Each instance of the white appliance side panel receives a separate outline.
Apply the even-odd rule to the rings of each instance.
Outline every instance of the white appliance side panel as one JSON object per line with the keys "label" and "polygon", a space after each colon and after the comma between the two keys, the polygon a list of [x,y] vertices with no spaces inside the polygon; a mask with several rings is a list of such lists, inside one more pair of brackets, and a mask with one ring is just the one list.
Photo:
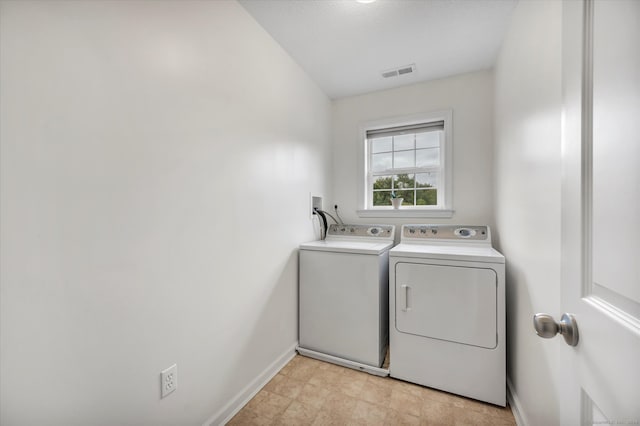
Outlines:
{"label": "white appliance side panel", "polygon": [[388,253],[380,255],[368,255],[300,250],[300,324],[299,339],[301,347],[369,365],[379,366],[381,325],[380,310],[380,262],[387,259]]}
{"label": "white appliance side panel", "polygon": [[497,346],[497,276],[494,270],[474,267],[448,266],[400,262],[396,264],[396,278],[395,282],[396,300],[395,313],[396,327],[399,332],[417,335],[452,342],[492,349]]}
{"label": "white appliance side panel", "polygon": [[378,361],[378,365],[382,365],[384,362],[389,342],[389,252],[387,251],[381,255],[381,260],[379,263],[379,297],[380,299],[379,312],[380,324],[379,322],[380,340],[380,349]]}

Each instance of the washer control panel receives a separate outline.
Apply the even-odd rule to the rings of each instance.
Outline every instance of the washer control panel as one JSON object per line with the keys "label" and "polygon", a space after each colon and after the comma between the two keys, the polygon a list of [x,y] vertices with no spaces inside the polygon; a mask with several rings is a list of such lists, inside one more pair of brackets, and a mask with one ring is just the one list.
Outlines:
{"label": "washer control panel", "polygon": [[402,230],[402,239],[440,240],[476,240],[485,241],[490,239],[488,226],[475,226],[453,225],[403,225]]}
{"label": "washer control panel", "polygon": [[336,224],[331,224],[328,231],[328,235],[334,236],[355,237],[378,237],[387,239],[393,237],[394,225],[354,225],[346,224],[342,225]]}

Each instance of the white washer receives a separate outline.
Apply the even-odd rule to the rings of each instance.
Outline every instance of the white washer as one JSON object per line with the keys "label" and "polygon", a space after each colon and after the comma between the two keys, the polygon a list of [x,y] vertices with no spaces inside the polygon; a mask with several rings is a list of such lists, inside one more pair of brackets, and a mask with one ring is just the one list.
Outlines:
{"label": "white washer", "polygon": [[395,227],[391,225],[331,225],[324,240],[310,242],[300,245],[299,342],[298,352],[305,355],[383,376],[388,375],[388,371],[378,368],[383,364],[388,342],[388,253],[393,244]]}
{"label": "white washer", "polygon": [[503,406],[506,402],[505,290],[505,258],[492,247],[489,226],[403,225],[400,244],[390,250],[390,373],[392,377]]}

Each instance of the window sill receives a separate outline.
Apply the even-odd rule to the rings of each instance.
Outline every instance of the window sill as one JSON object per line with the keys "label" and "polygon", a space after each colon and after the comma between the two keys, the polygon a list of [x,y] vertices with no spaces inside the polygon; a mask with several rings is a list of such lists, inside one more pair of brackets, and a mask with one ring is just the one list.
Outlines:
{"label": "window sill", "polygon": [[377,217],[384,218],[449,218],[453,217],[454,210],[446,209],[421,209],[401,208],[399,209],[365,209],[357,210],[358,216],[362,218],[375,218]]}

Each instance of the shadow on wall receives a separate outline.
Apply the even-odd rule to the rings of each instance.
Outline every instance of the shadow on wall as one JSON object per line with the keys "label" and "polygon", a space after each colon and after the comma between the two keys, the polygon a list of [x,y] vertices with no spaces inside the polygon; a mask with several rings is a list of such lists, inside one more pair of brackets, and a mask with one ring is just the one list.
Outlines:
{"label": "shadow on wall", "polygon": [[[549,415],[541,412],[536,414],[537,418],[548,418],[550,426],[559,418],[558,392],[554,387],[555,357],[556,342],[546,342],[537,336],[533,327],[533,304],[526,275],[515,262],[510,262],[507,256],[506,271],[506,300],[507,362],[507,377],[511,391],[517,393],[514,397],[519,400],[538,401],[538,407],[526,407],[535,410],[542,409]],[[530,392],[535,392],[540,389],[547,389],[544,395],[526,395]],[[526,424],[531,424],[527,421],[526,413],[519,412]],[[526,348],[526,354],[517,353],[519,349]],[[517,382],[517,390],[512,387]]]}
{"label": "shadow on wall", "polygon": [[[266,285],[260,294],[248,295],[239,288],[237,297],[251,299],[254,303],[245,305],[244,309],[252,311],[259,309],[259,313],[255,314],[248,312],[246,316],[241,312],[229,322],[248,320],[252,322],[237,338],[243,340],[235,352],[241,355],[230,362],[230,373],[225,375],[223,382],[218,388],[224,390],[230,389],[234,390],[234,394],[225,394],[221,402],[226,403],[232,401],[254,380],[264,373],[273,361],[278,359],[297,342],[298,330],[298,249],[294,248],[282,265],[272,278],[266,276],[264,281]],[[262,353],[263,348],[274,347],[273,340],[282,340],[272,353]],[[238,390],[238,371],[244,380]],[[287,309],[282,309],[283,299],[287,304]],[[223,414],[224,408],[218,407],[219,414]],[[256,361],[256,353],[260,353],[260,361]],[[219,382],[219,376],[210,379]],[[264,344],[268,340],[272,344]]]}

